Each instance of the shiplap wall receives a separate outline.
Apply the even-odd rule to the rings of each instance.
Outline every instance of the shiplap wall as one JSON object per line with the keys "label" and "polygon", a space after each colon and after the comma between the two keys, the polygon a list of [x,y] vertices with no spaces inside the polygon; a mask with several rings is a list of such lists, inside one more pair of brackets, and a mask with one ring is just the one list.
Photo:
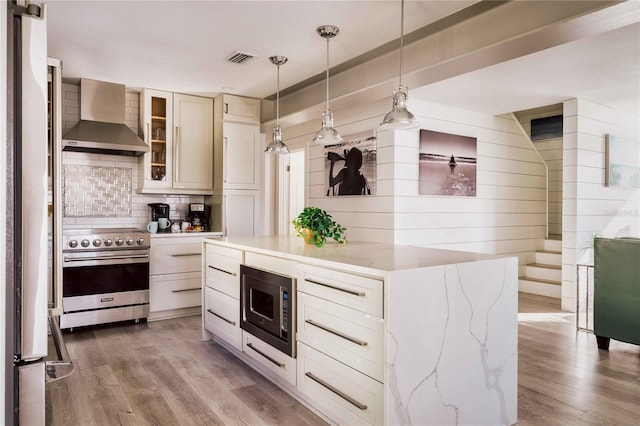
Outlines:
{"label": "shiplap wall", "polygon": [[[192,202],[203,202],[203,196],[193,196],[159,195],[149,194],[142,195],[135,192],[138,187],[138,157],[74,152],[63,151],[62,159],[63,165],[69,164],[95,166],[132,168],[132,216],[107,218],[93,217],[63,217],[63,227],[68,228],[109,227],[129,227],[140,228],[145,226],[150,219],[150,209],[146,204],[151,203],[166,203],[170,205],[171,219],[182,219],[186,216],[188,209],[188,204]],[[80,85],[62,83],[62,131],[63,135],[74,126],[80,120]],[[138,130],[139,102],[139,93],[127,91],[125,97],[125,124],[137,134]]]}
{"label": "shiplap wall", "polygon": [[[418,196],[418,147],[419,133],[410,131],[378,132],[377,173],[378,191],[376,196],[354,196],[326,197],[327,184],[324,167],[324,148],[317,146],[308,146],[319,120],[298,124],[295,128],[285,129],[285,137],[291,148],[308,145],[307,204],[326,209],[339,222],[348,228],[347,237],[353,240],[360,240],[519,256],[520,267],[534,261],[534,253],[546,235],[546,168],[526,135],[513,116],[492,116],[420,101],[412,101],[409,107],[419,120],[421,128],[477,138],[477,197]],[[377,128],[383,115],[389,107],[389,101],[385,101],[335,112],[336,125],[343,136]]]}
{"label": "shiplap wall", "polygon": [[626,115],[612,109],[582,100],[574,99],[564,102],[563,169],[563,240],[562,271],[562,309],[567,310],[575,310],[576,285],[576,263],[588,263],[592,238],[596,234],[608,237],[625,236],[633,236],[640,237],[640,203],[638,199],[639,190],[605,187],[605,134],[610,134],[640,140],[640,127],[639,118]]}

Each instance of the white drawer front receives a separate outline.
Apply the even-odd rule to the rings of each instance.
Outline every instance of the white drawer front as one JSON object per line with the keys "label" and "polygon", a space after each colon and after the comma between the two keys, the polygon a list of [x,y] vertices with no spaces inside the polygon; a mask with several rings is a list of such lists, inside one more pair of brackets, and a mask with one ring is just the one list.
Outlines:
{"label": "white drawer front", "polygon": [[303,276],[298,285],[298,290],[346,306],[368,313],[379,318],[383,318],[383,281],[347,273],[319,268],[311,266],[304,266]]}
{"label": "white drawer front", "polygon": [[297,383],[298,388],[318,409],[337,423],[348,425],[366,424],[379,425],[383,424],[383,385],[367,376],[309,347],[302,343],[298,342],[297,349],[298,359],[297,374],[298,378]]}
{"label": "white drawer front", "polygon": [[150,252],[150,275],[155,275],[188,272],[200,271],[202,267],[201,258],[202,246],[201,242],[190,242],[188,243],[152,245]]}
{"label": "white drawer front", "polygon": [[384,360],[383,339],[384,321],[361,312],[313,296],[298,292],[297,340],[306,344],[352,367],[381,382],[383,381]]}
{"label": "white drawer front", "polygon": [[299,263],[291,260],[249,252],[246,251],[244,261],[245,265],[283,275],[291,277],[296,277],[298,274]]}
{"label": "white drawer front", "polygon": [[219,338],[228,343],[238,350],[242,350],[242,331],[240,328],[240,308],[239,300],[213,289],[209,288],[205,288],[206,299],[206,305],[203,314],[205,317],[205,328]]}
{"label": "white drawer front", "polygon": [[243,332],[243,352],[263,366],[288,382],[295,386],[296,384],[296,360],[269,345],[258,338],[246,332]]}
{"label": "white drawer front", "polygon": [[[207,246],[206,275],[206,285],[210,287],[218,290],[232,297],[239,299],[240,293],[239,279],[240,275],[240,265],[242,261],[242,252],[240,251],[226,249],[225,251],[220,251],[221,247],[211,246]],[[231,256],[226,255],[231,253]]]}
{"label": "white drawer front", "polygon": [[201,272],[160,275],[150,276],[150,289],[149,293],[150,301],[149,312],[154,312],[200,306],[202,298],[201,293]]}

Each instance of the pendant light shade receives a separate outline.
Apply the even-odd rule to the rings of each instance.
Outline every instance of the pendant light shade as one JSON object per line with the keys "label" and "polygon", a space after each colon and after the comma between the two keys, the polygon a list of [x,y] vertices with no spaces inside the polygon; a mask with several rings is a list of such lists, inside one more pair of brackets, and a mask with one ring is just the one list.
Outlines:
{"label": "pendant light shade", "polygon": [[312,142],[322,145],[330,145],[342,143],[343,139],[337,130],[333,126],[333,114],[329,107],[329,40],[337,35],[339,31],[338,27],[330,25],[326,25],[316,28],[319,35],[327,40],[327,54],[326,58],[327,62],[326,69],[326,108],[322,115],[322,127],[315,135]]}
{"label": "pendant light shade", "polygon": [[288,154],[289,152],[288,148],[282,140],[282,131],[279,122],[279,73],[280,65],[284,65],[288,59],[283,56],[271,56],[269,59],[273,64],[277,66],[277,87],[276,110],[276,124],[273,129],[272,140],[266,147],[265,152],[276,154]]}
{"label": "pendant light shade", "polygon": [[407,110],[408,88],[402,84],[403,62],[403,43],[404,21],[404,0],[401,0],[401,25],[400,48],[400,63],[399,84],[393,93],[392,110],[386,114],[380,126],[382,130],[416,129],[420,126],[411,112]]}

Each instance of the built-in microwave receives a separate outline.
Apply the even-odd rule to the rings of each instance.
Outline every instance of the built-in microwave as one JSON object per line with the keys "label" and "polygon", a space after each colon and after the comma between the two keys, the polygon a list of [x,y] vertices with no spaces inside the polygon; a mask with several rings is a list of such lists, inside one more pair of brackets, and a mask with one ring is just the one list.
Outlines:
{"label": "built-in microwave", "polygon": [[295,310],[295,293],[294,278],[247,266],[240,265],[240,281],[241,329],[255,336],[291,357],[295,357],[295,332],[294,328]]}

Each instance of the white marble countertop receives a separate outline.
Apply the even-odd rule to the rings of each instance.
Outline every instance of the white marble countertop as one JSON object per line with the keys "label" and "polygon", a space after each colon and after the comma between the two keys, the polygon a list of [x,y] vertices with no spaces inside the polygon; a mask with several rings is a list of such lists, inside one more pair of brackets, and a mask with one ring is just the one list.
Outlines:
{"label": "white marble countertop", "polygon": [[179,233],[166,232],[150,233],[151,239],[160,238],[167,238],[186,237],[190,237],[211,238],[220,237],[223,235],[222,232],[215,232],[207,231],[205,232],[177,232]]}
{"label": "white marble countertop", "polygon": [[239,249],[327,266],[331,263],[337,263],[351,266],[366,272],[389,272],[452,264],[464,263],[509,257],[493,255],[422,247],[393,245],[367,242],[351,241],[345,244],[339,244],[332,241],[324,244],[321,248],[311,245],[305,244],[302,238],[294,236],[263,236],[265,237],[233,238],[223,238],[206,240],[211,243]]}

